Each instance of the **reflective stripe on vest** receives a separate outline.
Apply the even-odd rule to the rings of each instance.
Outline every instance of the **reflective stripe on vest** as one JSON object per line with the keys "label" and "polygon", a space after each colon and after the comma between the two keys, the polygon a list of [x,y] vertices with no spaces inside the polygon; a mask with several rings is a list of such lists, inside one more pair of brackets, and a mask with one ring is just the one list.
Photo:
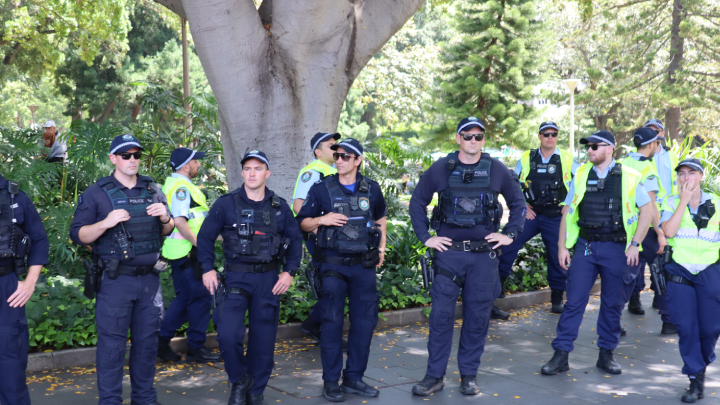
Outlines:
{"label": "reflective stripe on vest", "polygon": [[[302,176],[307,172],[311,171],[315,171],[321,174],[321,179],[335,174],[337,173],[337,169],[317,159],[315,159],[309,164],[300,170],[293,193],[293,197],[296,193],[299,185],[301,181]],[[294,216],[298,216],[292,209]]]}
{"label": "reflective stripe on vest", "polygon": [[[206,197],[199,188],[185,178],[177,177],[168,177],[162,189],[167,198],[170,210],[172,210],[172,198],[179,188],[185,188],[189,191],[191,200],[198,206],[191,207],[188,214],[188,225],[192,233],[197,235],[204,220],[208,213],[209,209]],[[163,244],[162,253],[164,257],[171,260],[175,260],[185,256],[189,253],[192,248],[192,243],[183,236],[176,227],[172,233],[166,238]]]}
{"label": "reflective stripe on vest", "polygon": [[[673,260],[693,274],[698,273],[716,262],[720,256],[719,252],[720,246],[720,233],[719,220],[720,210],[716,209],[715,213],[710,219],[706,228],[698,229],[692,217],[688,206],[683,213],[679,229],[673,238],[668,238],[668,244],[673,247]],[[662,207],[664,211],[675,212],[680,197],[676,195],[666,197]],[[720,207],[720,200],[716,195],[709,193],[711,197],[707,202],[712,201],[716,207]]]}
{"label": "reflective stripe on vest", "polygon": [[[640,173],[633,169],[622,165],[622,211],[623,223],[627,236],[627,242],[626,249],[629,245],[636,230],[639,217],[639,210],[636,204],[636,188],[640,181]],[[577,169],[574,179],[574,195],[570,207],[570,211],[567,216],[566,225],[566,246],[569,250],[576,244],[580,229],[577,224],[579,217],[579,211],[578,207],[584,196],[586,189],[588,176],[593,167],[593,163],[587,163]]]}
{"label": "reflective stripe on vest", "polygon": [[656,193],[655,200],[658,209],[660,209],[662,201],[666,194],[666,191],[663,185],[656,167],[654,163],[648,160],[642,161],[636,159],[632,157],[627,157],[621,161],[621,163],[636,170],[641,174],[641,178],[640,182],[643,183],[651,176],[655,176],[658,180],[659,191]]}
{"label": "reflective stripe on vest", "polygon": [[[573,156],[566,151],[559,149],[562,168],[563,180],[567,191],[569,192],[569,188],[573,178],[572,174]],[[519,177],[519,182],[525,182],[530,172],[530,157],[531,149],[523,152],[521,159],[522,170]],[[540,153],[539,148],[537,153]]]}

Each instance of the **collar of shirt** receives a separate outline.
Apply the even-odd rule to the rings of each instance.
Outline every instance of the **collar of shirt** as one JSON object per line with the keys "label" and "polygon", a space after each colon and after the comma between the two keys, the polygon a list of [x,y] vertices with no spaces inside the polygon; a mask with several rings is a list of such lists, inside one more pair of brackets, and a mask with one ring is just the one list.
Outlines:
{"label": "collar of shirt", "polygon": [[363,178],[363,177],[359,171],[356,174],[356,180],[354,184],[352,186],[354,187],[353,191],[349,190],[350,189],[346,188],[352,185],[345,185],[341,183],[340,184],[339,177],[338,178],[338,183],[342,186],[342,191],[343,191],[347,194],[353,194],[358,191],[358,187],[356,186]]}
{"label": "collar of shirt", "polygon": [[605,170],[605,171],[601,173],[597,168],[594,164],[593,169],[597,174],[599,178],[604,179],[612,168],[614,167],[616,162],[613,158],[610,164]]}
{"label": "collar of shirt", "polygon": [[318,159],[316,159],[312,160],[315,161],[323,165],[333,168],[335,168],[335,164],[331,165],[329,165],[326,163]]}
{"label": "collar of shirt", "polygon": [[[120,182],[115,176],[115,171],[114,169],[110,176],[113,182],[119,190],[125,189],[129,189],[125,185]],[[139,177],[141,176],[137,175],[136,176],[136,182],[132,189],[143,188],[145,183],[141,184]]]}
{"label": "collar of shirt", "polygon": [[[700,205],[705,203],[706,201],[711,200],[711,195],[707,193],[704,191],[702,191],[701,200]],[[694,209],[691,206],[691,204],[688,204],[688,208],[689,208],[692,214],[697,214],[697,213],[699,206],[698,204],[698,207]]]}
{"label": "collar of shirt", "polygon": [[179,173],[175,172],[171,174],[171,177],[179,178],[187,180],[189,182],[193,182],[189,178]]}
{"label": "collar of shirt", "polygon": [[273,192],[266,187],[265,188],[265,193],[264,197],[262,201],[257,201],[249,199],[249,198],[245,189],[244,185],[240,187],[239,193],[242,199],[249,203],[249,204],[261,202],[262,203],[266,201],[271,198],[274,194]]}
{"label": "collar of shirt", "polygon": [[645,158],[645,155],[642,154],[637,152],[632,152],[628,154],[628,157],[630,157],[636,160],[640,160],[641,158]]}
{"label": "collar of shirt", "polygon": [[553,155],[560,155],[560,152],[558,148],[556,147],[554,151],[550,156],[550,157],[546,159],[542,153],[541,149],[539,147],[538,149],[538,153],[539,153],[543,164],[548,164]]}
{"label": "collar of shirt", "polygon": [[661,151],[658,153],[657,151],[654,155],[654,157],[657,157],[668,153],[668,151],[664,149],[666,148],[661,148]]}

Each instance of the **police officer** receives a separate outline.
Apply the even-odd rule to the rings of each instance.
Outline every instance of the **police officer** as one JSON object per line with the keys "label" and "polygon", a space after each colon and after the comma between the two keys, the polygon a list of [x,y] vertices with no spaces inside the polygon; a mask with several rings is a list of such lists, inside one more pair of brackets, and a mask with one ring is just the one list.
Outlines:
{"label": "police officer", "polygon": [[[531,239],[540,234],[546,249],[547,277],[551,291],[552,313],[561,313],[563,296],[566,288],[567,274],[559,265],[557,251],[558,236],[562,214],[560,204],[564,201],[571,183],[573,174],[579,165],[574,160],[571,154],[557,147],[558,127],[553,121],[540,123],[538,138],[541,144],[540,148],[526,151],[522,155],[515,168],[525,195],[527,206],[526,219],[523,231],[512,244],[503,249],[499,265],[501,286],[504,286],[505,280],[510,276],[513,264],[520,249]],[[503,290],[501,296],[505,295]]]}
{"label": "police officer", "polygon": [[[461,377],[461,393],[476,396],[479,392],[476,377],[487,334],[492,305],[500,290],[498,267],[498,246],[510,244],[522,231],[525,218],[525,202],[516,177],[503,163],[482,152],[485,128],[476,117],[461,119],[457,129],[456,140],[461,149],[435,162],[420,179],[411,199],[409,209],[414,230],[418,238],[428,247],[437,251],[435,262],[435,278],[431,290],[433,306],[430,316],[429,356],[426,374],[423,381],[413,387],[413,394],[425,396],[442,389],[452,345],[453,321],[458,297],[462,288],[463,300],[463,322],[457,358]],[[436,192],[439,194],[438,205],[433,211],[432,226],[437,232],[436,236],[430,235],[427,208]],[[509,219],[502,232],[498,233],[503,207],[497,199],[502,194],[510,211]]]}
{"label": "police officer", "polygon": [[[28,361],[29,339],[25,305],[32,295],[43,265],[48,263],[49,244],[46,232],[34,205],[25,193],[19,190],[18,184],[7,180],[0,174],[0,369],[3,375],[0,379],[0,404],[27,405],[31,404],[26,381],[26,369]],[[17,277],[28,271],[24,282]]]}
{"label": "police officer", "polygon": [[622,309],[628,301],[639,270],[639,247],[644,239],[651,221],[653,210],[650,197],[640,182],[642,176],[636,170],[615,162],[612,156],[616,145],[614,136],[608,131],[602,130],[582,139],[579,143],[587,145],[589,162],[578,169],[565,201],[558,245],[560,265],[565,269],[570,261],[570,248],[576,248],[567,283],[567,301],[557,326],[557,335],[552,344],[555,354],[542,369],[543,374],[552,375],[569,369],[568,358],[579,329],[589,297],[589,293],[599,273],[601,280],[602,299],[597,326],[598,334],[599,357],[596,366],[611,374],[620,374],[622,370],[619,364],[615,362],[612,351],[617,347],[621,331],[620,319]]}
{"label": "police officer", "polygon": [[[319,132],[314,135],[310,142],[311,149],[314,158],[313,161],[302,169],[298,177],[293,195],[293,211],[297,215],[302,207],[310,189],[317,181],[321,180],[325,177],[335,174],[337,170],[334,166],[333,154],[334,152],[331,148],[341,136],[339,133],[325,133]],[[303,321],[300,326],[300,330],[306,335],[312,338],[319,343],[321,339],[320,330],[322,322],[322,312],[317,304],[311,309],[310,316]],[[306,239],[306,247],[311,258],[314,252],[315,237]]]}
{"label": "police officer", "polygon": [[171,153],[170,164],[174,171],[163,186],[163,192],[169,202],[169,207],[174,219],[175,228],[164,242],[162,252],[172,268],[173,285],[176,295],[169,307],[159,333],[158,356],[167,361],[178,361],[182,358],[169,347],[169,342],[184,323],[188,321],[187,340],[188,347],[187,361],[212,362],[220,360],[220,355],[205,347],[206,334],[210,318],[211,297],[202,282],[202,269],[197,258],[197,235],[209,209],[206,196],[192,181],[198,174],[201,165],[199,161],[205,156],[205,152],[198,152],[185,148],[178,148]]}
{"label": "police officer", "polygon": [[[321,271],[322,283],[322,295],[321,300],[323,332],[321,336],[321,354],[324,381],[323,394],[327,400],[335,402],[345,401],[344,393],[351,393],[367,397],[377,397],[380,391],[362,381],[367,365],[373,332],[378,320],[378,297],[375,268],[382,265],[384,257],[386,221],[386,203],[378,183],[361,175],[358,171],[363,159],[363,147],[356,139],[348,138],[332,146],[338,173],[315,183],[309,192],[304,205],[296,218],[303,232],[317,232],[318,246],[314,249],[322,249]],[[342,340],[345,300],[349,296],[349,315],[351,324],[348,342],[348,359],[343,375],[342,387],[339,382],[343,362]]]}
{"label": "police officer", "polygon": [[132,404],[158,404],[156,391],[153,387],[159,330],[164,310],[158,272],[164,270],[158,261],[162,245],[162,236],[170,233],[175,226],[167,208],[165,197],[152,178],[138,175],[143,149],[138,140],[126,133],[113,139],[110,149],[110,160],[115,167],[111,175],[100,179],[92,185],[80,196],[70,230],[70,238],[79,245],[92,245],[94,262],[103,269],[101,286],[96,298],[96,317],[98,338],[96,358],[100,404],[122,404],[122,379],[128,332],[130,327],[132,338],[130,356],[131,398]]}
{"label": "police officer", "polygon": [[[265,405],[263,394],[274,365],[273,359],[279,316],[279,296],[288,290],[299,267],[302,254],[302,237],[288,204],[265,186],[270,174],[268,157],[262,152],[254,150],[245,154],[241,162],[244,185],[218,199],[212,206],[198,234],[198,257],[203,269],[203,283],[212,294],[218,289],[218,278],[215,269],[215,240],[222,233],[225,263],[223,272],[224,282],[217,294],[217,306],[213,313],[213,319],[217,327],[217,338],[232,388],[228,405]],[[246,310],[249,310],[249,330],[247,356],[243,345]]]}
{"label": "police officer", "polygon": [[665,296],[671,316],[677,327],[679,335],[679,350],[684,363],[682,373],[690,377],[690,387],[682,396],[682,402],[693,403],[704,397],[704,382],[706,369],[715,359],[715,348],[720,332],[718,292],[720,288],[720,267],[718,263],[720,244],[720,200],[718,196],[702,190],[700,186],[704,177],[704,168],[698,159],[684,159],[675,169],[679,183],[679,193],[666,198],[662,207],[661,225],[672,248],[672,260],[665,264],[667,287]]}

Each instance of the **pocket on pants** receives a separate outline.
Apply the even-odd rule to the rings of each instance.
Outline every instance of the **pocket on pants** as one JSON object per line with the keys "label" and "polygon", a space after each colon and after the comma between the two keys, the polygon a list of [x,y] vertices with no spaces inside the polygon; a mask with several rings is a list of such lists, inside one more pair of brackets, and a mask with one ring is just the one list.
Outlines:
{"label": "pocket on pants", "polygon": [[321,307],[322,311],[322,315],[323,321],[334,322],[336,319],[335,307],[338,306],[334,303],[335,299],[333,292],[329,290],[322,290]]}
{"label": "pocket on pants", "polygon": [[127,306],[123,306],[121,307],[109,307],[105,308],[104,314],[107,318],[108,326],[112,327],[115,329],[126,327],[125,328],[129,327],[129,320],[131,312],[131,307]]}
{"label": "pocket on pants", "polygon": [[376,292],[372,293],[366,293],[360,295],[360,300],[363,307],[364,313],[368,314],[370,320],[373,328],[377,326],[378,320],[378,316],[379,306],[378,308],[379,300],[379,294]]}
{"label": "pocket on pants", "polygon": [[266,323],[273,323],[277,324],[279,315],[279,297],[275,299],[269,298],[260,300],[260,307],[258,313],[260,317],[259,321]]}

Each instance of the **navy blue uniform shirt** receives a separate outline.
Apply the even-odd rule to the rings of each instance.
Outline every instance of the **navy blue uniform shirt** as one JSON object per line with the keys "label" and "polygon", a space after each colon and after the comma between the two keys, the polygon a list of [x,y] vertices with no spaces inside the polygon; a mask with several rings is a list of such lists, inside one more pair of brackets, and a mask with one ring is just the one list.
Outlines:
{"label": "navy blue uniform shirt", "polygon": [[[265,198],[261,201],[253,201],[248,198],[245,188],[242,186],[230,193],[221,196],[211,207],[209,212],[202,225],[197,237],[197,244],[198,260],[201,264],[204,274],[214,269],[215,251],[215,242],[225,226],[231,227],[237,223],[238,215],[236,205],[233,197],[233,193],[239,193],[242,200],[248,203],[255,211],[262,211],[266,204],[271,204],[270,199],[275,193],[265,187]],[[276,216],[277,230],[280,235],[291,240],[286,255],[283,270],[288,272],[298,270],[302,255],[302,235],[287,202],[281,198],[280,215]],[[241,258],[235,259],[226,259],[226,262],[238,264],[243,262]]]}
{"label": "navy blue uniform shirt", "polygon": [[[310,189],[302,207],[296,218],[299,225],[305,218],[316,218],[333,212],[332,201],[326,184],[322,180],[316,182]],[[341,190],[347,195],[353,195],[357,190],[360,181],[364,179],[369,184],[369,209],[374,220],[379,220],[387,215],[387,206],[382,192],[378,183],[357,173],[356,181],[352,193],[344,184]],[[333,251],[327,250],[324,252],[330,256],[338,254]]]}
{"label": "navy blue uniform shirt", "polygon": [[[436,192],[440,193],[448,187],[449,172],[446,167],[447,158],[441,158],[432,165],[421,177],[413,193],[409,206],[409,210],[414,231],[420,240],[424,243],[430,238],[427,208]],[[502,230],[503,235],[514,231],[516,236],[522,232],[525,218],[526,203],[516,175],[500,161],[489,156],[489,154],[483,153],[481,157],[492,160],[490,179],[490,186],[492,190],[502,194],[509,210],[509,220]],[[466,240],[477,241],[482,240],[491,232],[483,224],[470,228],[464,228],[449,226],[443,223],[436,235],[446,237],[456,241],[462,241]],[[474,168],[478,164],[465,164],[458,161],[458,166],[464,169]]]}
{"label": "navy blue uniform shirt", "polygon": [[[39,215],[33,203],[25,193],[21,191],[14,197],[14,208],[12,209],[16,223],[29,237],[31,241],[31,245],[27,260],[28,266],[41,265],[47,264],[49,260],[49,243],[46,231]],[[0,174],[0,189],[7,188],[9,182]],[[12,263],[14,259],[0,259],[0,266],[4,266]]]}
{"label": "navy blue uniform shirt", "polygon": [[[80,230],[83,226],[92,225],[105,219],[113,209],[111,201],[106,191],[97,184],[99,183],[94,183],[80,196],[73,219],[70,231],[70,237],[73,242],[79,245],[86,245],[79,240],[79,234]],[[160,254],[160,250],[156,253],[151,253],[137,256],[129,261],[121,261],[122,265],[137,266],[153,265],[158,261]],[[127,197],[136,197],[140,195],[145,186],[145,182],[140,180],[142,176],[138,176],[138,180],[133,188],[128,189],[114,177],[114,170],[112,176],[112,181]],[[160,188],[156,186],[157,191],[154,195],[154,203],[161,202],[167,207],[167,201],[165,196]],[[120,259],[120,254],[116,255],[104,255],[100,258],[107,261],[114,259]]]}

